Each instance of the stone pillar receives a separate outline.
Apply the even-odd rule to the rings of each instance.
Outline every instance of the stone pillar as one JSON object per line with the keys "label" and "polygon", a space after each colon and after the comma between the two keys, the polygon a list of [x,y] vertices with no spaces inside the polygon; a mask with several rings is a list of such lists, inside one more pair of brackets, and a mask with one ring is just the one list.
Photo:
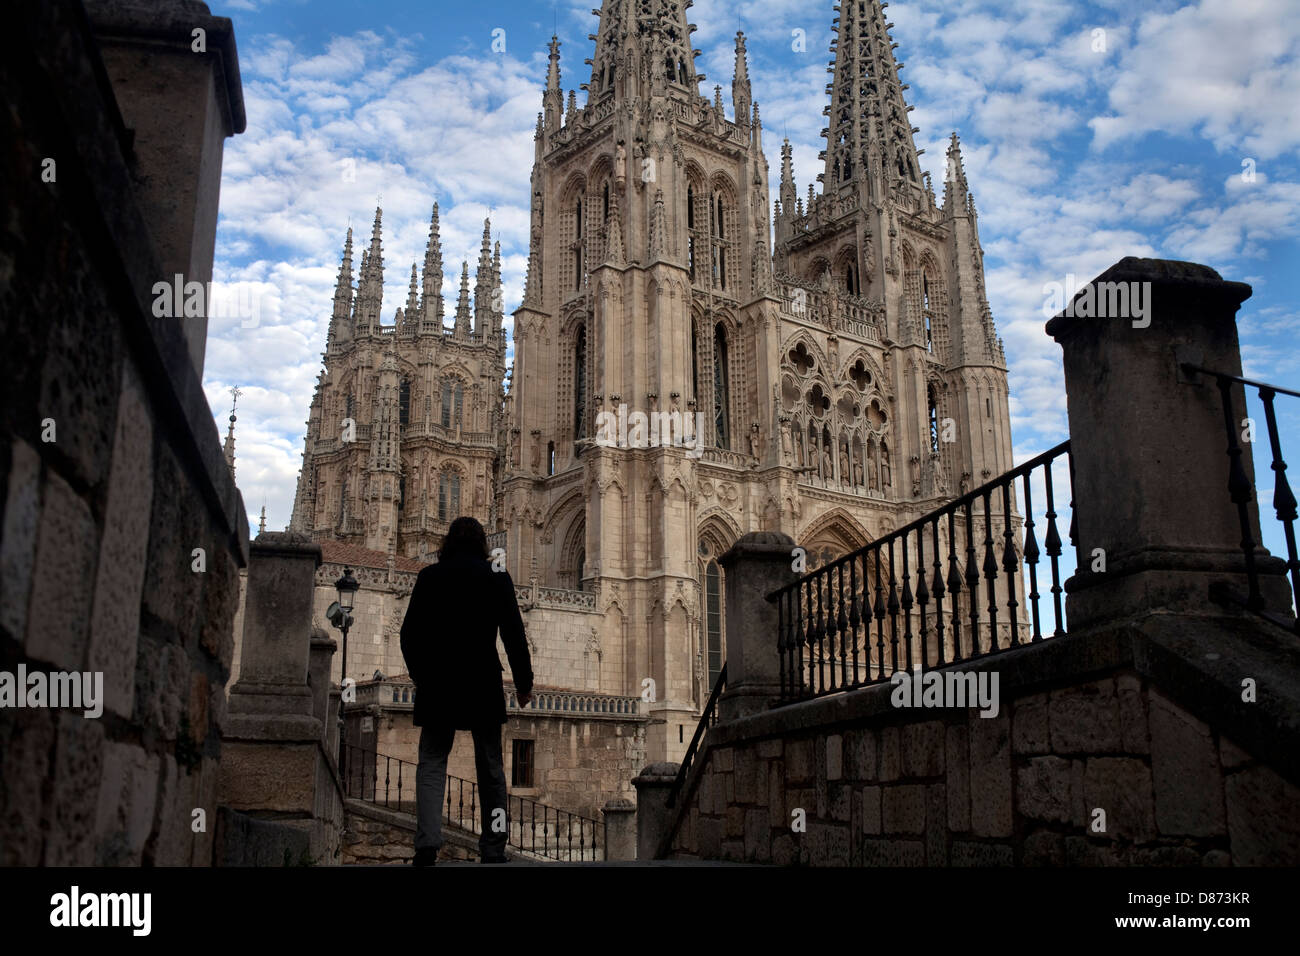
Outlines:
{"label": "stone pillar", "polygon": [[[175,275],[206,285],[211,280],[224,138],[244,131],[246,123],[237,55],[231,19],[211,15],[207,4],[194,0],[84,0],[124,124],[132,131],[134,186],[150,228],[162,273],[156,280],[173,284]],[[208,309],[198,316],[175,316],[182,325],[196,372],[202,377]],[[245,322],[257,320],[251,303],[245,303],[249,313],[240,315]]]}
{"label": "stone pillar", "polygon": [[637,788],[636,830],[636,860],[651,860],[657,858],[659,846],[676,808],[668,808],[666,802],[680,765],[676,763],[661,762],[647,765],[631,783]]}
{"label": "stone pillar", "polygon": [[613,798],[606,803],[602,809],[605,825],[605,838],[604,857],[606,861],[623,861],[637,859],[637,805],[627,798]]}
{"label": "stone pillar", "polygon": [[719,720],[730,720],[767,710],[780,691],[780,660],[777,646],[779,618],[778,605],[767,600],[767,594],[796,580],[797,576],[793,568],[795,542],[782,532],[751,532],[742,536],[718,561],[725,573],[727,686],[719,702]]}
{"label": "stone pillar", "polygon": [[[1067,581],[1067,622],[1070,633],[1159,611],[1214,616],[1232,613],[1209,600],[1210,583],[1222,580],[1246,595],[1240,523],[1227,488],[1226,434],[1219,392],[1212,378],[1182,374],[1180,363],[1188,362],[1233,375],[1242,374],[1235,313],[1252,291],[1247,284],[1225,281],[1206,265],[1129,257],[1102,273],[1074,299],[1074,315],[1060,314],[1047,323],[1046,331],[1062,345],[1073,461],[1079,571]],[[1122,283],[1130,306],[1125,316],[1096,317],[1099,302],[1115,303],[1106,283]],[[1071,500],[1069,483],[1054,488],[1059,512]],[[1105,551],[1105,572],[1091,571],[1097,547]],[[1259,542],[1257,506],[1250,506],[1253,539]],[[1242,462],[1253,483],[1253,470],[1246,444]],[[1085,318],[1080,314],[1089,294],[1094,301]],[[1134,302],[1145,304],[1146,314],[1137,316]],[[1277,561],[1264,561],[1260,571],[1272,570]]]}
{"label": "stone pillar", "polygon": [[326,746],[326,753],[337,753],[328,749],[330,712],[331,670],[332,657],[337,648],[337,643],[321,627],[313,627],[311,631],[309,658],[309,684],[311,688],[313,701],[313,714],[322,724],[322,744]]}

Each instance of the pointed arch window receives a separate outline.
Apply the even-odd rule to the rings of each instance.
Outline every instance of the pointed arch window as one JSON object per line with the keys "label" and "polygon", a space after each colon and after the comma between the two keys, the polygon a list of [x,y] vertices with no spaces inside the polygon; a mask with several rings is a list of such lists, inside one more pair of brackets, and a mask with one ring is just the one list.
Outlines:
{"label": "pointed arch window", "polygon": [[696,279],[695,252],[695,229],[696,225],[695,206],[695,192],[693,184],[688,184],[687,197],[687,224],[688,228],[687,245],[687,264],[690,278],[693,283]]}
{"label": "pointed arch window", "polygon": [[712,280],[714,287],[725,290],[727,286],[727,251],[729,243],[729,235],[728,219],[731,213],[730,204],[726,202],[722,190],[714,192],[709,204]]}
{"label": "pointed arch window", "polygon": [[346,511],[347,491],[347,478],[343,477],[340,489],[339,503],[338,520],[341,525],[347,517]]}
{"label": "pointed arch window", "polygon": [[716,442],[719,448],[731,449],[729,423],[729,369],[725,328],[722,323],[716,323],[714,333],[714,409]]}
{"label": "pointed arch window", "polygon": [[463,385],[459,382],[455,383],[454,397],[454,424],[456,428],[460,428],[462,424],[463,390]]}
{"label": "pointed arch window", "polygon": [[579,193],[575,206],[575,227],[576,239],[574,249],[574,287],[575,291],[581,290],[585,272],[585,248],[583,215],[584,209],[583,194]]}
{"label": "pointed arch window", "polygon": [[404,426],[409,423],[410,401],[410,384],[409,380],[403,379],[400,384],[399,389],[399,423]]}
{"label": "pointed arch window", "polygon": [[452,403],[453,387],[451,378],[443,379],[441,394],[441,426],[450,428],[452,419]]}
{"label": "pointed arch window", "polygon": [[704,574],[704,624],[708,687],[714,687],[722,666],[722,629],[723,625],[722,592],[722,575],[716,559],[711,558],[705,567]]}
{"label": "pointed arch window", "polygon": [[939,428],[937,404],[933,385],[929,385],[927,389],[929,429],[929,440],[931,452],[935,454],[939,453]]}
{"label": "pointed arch window", "polygon": [[575,440],[587,437],[586,420],[586,380],[587,350],[585,325],[580,325],[576,333],[574,351],[574,401],[573,416],[574,436]]}
{"label": "pointed arch window", "polygon": [[929,352],[934,352],[933,331],[933,314],[928,273],[922,272],[922,305],[926,347]]}
{"label": "pointed arch window", "polygon": [[438,505],[438,518],[440,522],[450,521],[460,516],[460,476],[457,472],[446,470],[440,473],[439,480]]}

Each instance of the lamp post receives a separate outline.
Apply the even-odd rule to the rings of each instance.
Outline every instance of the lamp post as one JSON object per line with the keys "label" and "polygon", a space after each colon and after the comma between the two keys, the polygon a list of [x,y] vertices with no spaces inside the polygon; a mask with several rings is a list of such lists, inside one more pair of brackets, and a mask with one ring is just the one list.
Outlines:
{"label": "lamp post", "polygon": [[338,716],[339,725],[339,755],[338,762],[340,775],[346,791],[346,747],[344,709],[344,698],[347,676],[346,668],[348,631],[353,622],[351,614],[354,606],[355,594],[359,586],[349,567],[345,566],[344,573],[335,583],[338,599],[336,605],[330,609],[328,616],[332,624],[342,632],[342,651],[340,687],[341,692]]}

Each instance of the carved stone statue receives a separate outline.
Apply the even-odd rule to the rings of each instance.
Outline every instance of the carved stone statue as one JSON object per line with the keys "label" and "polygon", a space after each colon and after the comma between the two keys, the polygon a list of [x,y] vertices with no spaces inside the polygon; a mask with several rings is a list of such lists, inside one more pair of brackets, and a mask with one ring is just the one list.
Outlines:
{"label": "carved stone statue", "polygon": [[877,463],[875,457],[869,457],[867,464],[868,468],[869,488],[875,490],[878,486],[878,476]]}
{"label": "carved stone statue", "polygon": [[840,455],[840,475],[842,484],[851,484],[851,473],[847,451],[841,446]]}
{"label": "carved stone statue", "polygon": [[882,454],[881,463],[882,487],[888,488],[892,486],[892,481],[891,468],[887,454]]}
{"label": "carved stone statue", "polygon": [[829,480],[833,477],[834,469],[833,461],[827,448],[823,447],[821,459],[822,467],[822,477]]}
{"label": "carved stone statue", "polygon": [[854,463],[854,485],[859,487],[863,486],[863,466],[861,460],[859,460]]}
{"label": "carved stone statue", "polygon": [[789,466],[792,462],[792,457],[793,453],[790,421],[787,419],[781,422],[781,446],[782,464]]}

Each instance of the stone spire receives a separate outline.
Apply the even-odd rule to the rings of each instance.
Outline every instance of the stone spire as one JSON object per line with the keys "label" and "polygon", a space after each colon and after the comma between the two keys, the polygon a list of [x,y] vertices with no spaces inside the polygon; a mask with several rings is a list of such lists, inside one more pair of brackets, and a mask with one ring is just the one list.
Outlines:
{"label": "stone spire", "polygon": [[750,119],[752,95],[748,71],[744,32],[738,31],[735,40],[735,64],[732,85],[732,97],[736,122],[742,125]]}
{"label": "stone spire", "polygon": [[382,230],[382,209],[377,207],[373,225],[370,245],[363,258],[356,299],[357,320],[358,330],[374,331],[379,327],[382,304],[383,291]]}
{"label": "stone spire", "polygon": [[223,444],[223,453],[233,481],[235,477],[235,439],[234,430],[237,417],[235,412],[238,398],[242,391],[237,386],[230,389],[232,396],[232,405],[229,417],[228,431]]}
{"label": "stone spire", "polygon": [[408,291],[404,313],[403,332],[415,333],[419,325],[419,287],[417,269],[417,264],[412,262]]}
{"label": "stone spire", "polygon": [[474,334],[481,337],[491,324],[489,320],[493,305],[494,295],[491,237],[490,232],[490,218],[485,218],[479,256],[475,276],[474,301]]}
{"label": "stone spire", "polygon": [[651,259],[664,258],[668,256],[667,241],[667,229],[665,215],[665,207],[662,189],[657,189],[651,214],[649,244]]}
{"label": "stone spire", "polygon": [[692,49],[691,35],[697,27],[687,22],[686,11],[691,5],[690,0],[603,0],[600,11],[596,11],[600,21],[598,33],[587,38],[595,41],[591,80],[584,88],[588,90],[588,103],[615,92],[617,71],[622,66],[630,85],[647,72],[656,78],[656,87],[665,89],[668,94],[684,99],[698,96],[698,83],[707,78],[695,70],[695,57],[700,51]]}
{"label": "stone spire", "polygon": [[266,532],[266,507],[264,503],[261,508],[259,523],[259,534]]}
{"label": "stone spire", "polygon": [[327,350],[342,339],[350,338],[349,319],[352,313],[353,301],[352,274],[352,230],[349,226],[347,233],[335,290],[332,316],[327,339]]}
{"label": "stone spire", "polygon": [[420,319],[420,328],[422,332],[442,332],[443,304],[441,292],[443,277],[443,267],[440,238],[439,215],[438,203],[434,202],[433,206],[428,239],[426,247],[421,284],[421,296],[418,308]]}
{"label": "stone spire", "polygon": [[454,333],[456,338],[469,338],[471,333],[471,317],[468,266],[468,262],[463,260],[460,292],[455,317]]}
{"label": "stone spire", "polygon": [[898,72],[903,66],[895,61],[887,23],[879,0],[842,4],[828,72],[833,76],[825,91],[831,95],[831,102],[822,112],[830,118],[824,135],[828,148],[821,153],[826,165],[821,178],[826,194],[863,185],[870,179],[866,160],[870,151],[884,158],[888,184],[900,184],[920,196],[920,171],[907,104],[902,96],[907,85],[899,83]]}
{"label": "stone spire", "polygon": [[612,205],[608,221],[608,236],[606,246],[606,262],[620,267],[625,264],[620,212],[617,203]]}
{"label": "stone spire", "polygon": [[560,55],[559,49],[561,44],[553,34],[549,46],[549,61],[546,88],[543,99],[543,116],[539,118],[539,129],[544,125],[545,130],[552,133],[559,129],[563,104],[563,92],[561,84]]}
{"label": "stone spire", "polygon": [[946,214],[951,215],[964,210],[969,196],[969,188],[964,170],[958,135],[953,131],[948,149],[945,177],[944,202],[943,206]]}

